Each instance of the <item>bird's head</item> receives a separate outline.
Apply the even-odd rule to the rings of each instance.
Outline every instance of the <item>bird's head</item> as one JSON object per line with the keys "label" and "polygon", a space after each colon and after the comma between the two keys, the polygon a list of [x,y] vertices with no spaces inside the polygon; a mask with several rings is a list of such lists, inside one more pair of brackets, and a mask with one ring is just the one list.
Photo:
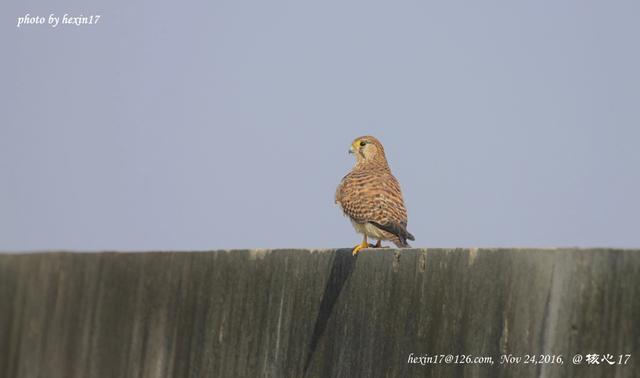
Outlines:
{"label": "bird's head", "polygon": [[373,136],[362,136],[355,139],[350,146],[349,152],[355,155],[357,163],[365,161],[377,161],[386,163],[386,158],[382,144]]}

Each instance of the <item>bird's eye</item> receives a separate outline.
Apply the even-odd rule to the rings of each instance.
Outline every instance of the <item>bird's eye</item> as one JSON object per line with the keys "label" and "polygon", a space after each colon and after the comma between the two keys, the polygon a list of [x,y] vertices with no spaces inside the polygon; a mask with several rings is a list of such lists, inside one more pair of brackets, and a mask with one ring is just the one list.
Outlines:
{"label": "bird's eye", "polygon": [[366,142],[364,141],[360,141],[360,146],[365,146],[366,144]]}

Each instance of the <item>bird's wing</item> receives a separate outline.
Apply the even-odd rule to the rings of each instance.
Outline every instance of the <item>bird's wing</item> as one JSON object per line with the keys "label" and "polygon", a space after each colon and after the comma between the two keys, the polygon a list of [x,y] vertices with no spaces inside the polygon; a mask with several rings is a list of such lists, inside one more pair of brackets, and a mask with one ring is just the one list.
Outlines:
{"label": "bird's wing", "polygon": [[339,203],[346,215],[356,222],[361,223],[365,222],[369,212],[367,204],[366,193],[365,188],[362,187],[361,182],[363,177],[361,172],[356,171],[352,171],[342,179],[342,180],[336,191],[336,203]]}
{"label": "bird's wing", "polygon": [[405,239],[414,240],[414,236],[407,231],[407,212],[404,203],[399,184],[395,177],[389,173],[384,179],[380,188],[377,188],[371,214],[368,221],[377,227],[398,237],[401,245],[407,245]]}
{"label": "bird's wing", "polygon": [[341,204],[342,197],[342,193],[343,187],[345,180],[348,176],[348,174],[342,178],[342,179],[336,190],[335,196],[334,199],[335,203]]}
{"label": "bird's wing", "polygon": [[388,171],[376,172],[354,171],[344,178],[336,194],[336,199],[341,205],[344,211],[350,218],[359,223],[371,222],[380,228],[395,234],[392,230],[404,229],[406,233],[407,214],[398,182]]}

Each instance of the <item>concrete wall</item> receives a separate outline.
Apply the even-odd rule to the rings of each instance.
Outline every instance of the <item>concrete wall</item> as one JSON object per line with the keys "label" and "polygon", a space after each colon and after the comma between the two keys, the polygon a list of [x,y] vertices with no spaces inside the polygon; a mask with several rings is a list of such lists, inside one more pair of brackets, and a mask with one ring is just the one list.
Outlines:
{"label": "concrete wall", "polygon": [[[298,250],[79,254],[67,253],[0,255],[0,377],[156,377],[309,376],[568,377],[637,377],[640,370],[640,251],[622,250],[385,250],[366,250],[354,259],[347,250]],[[493,357],[493,364],[409,364],[410,353],[417,357],[427,355],[464,355]],[[500,355],[563,355],[563,364],[499,364]],[[626,364],[573,365],[571,359],[576,354],[632,355]]]}

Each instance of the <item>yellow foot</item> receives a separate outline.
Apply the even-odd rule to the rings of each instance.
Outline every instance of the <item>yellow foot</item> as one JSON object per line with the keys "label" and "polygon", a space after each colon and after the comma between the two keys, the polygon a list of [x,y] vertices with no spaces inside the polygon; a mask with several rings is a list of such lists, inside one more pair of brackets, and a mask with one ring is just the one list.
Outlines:
{"label": "yellow foot", "polygon": [[353,254],[354,256],[358,254],[360,250],[370,247],[368,243],[363,241],[362,243],[355,246],[352,252],[352,256]]}

